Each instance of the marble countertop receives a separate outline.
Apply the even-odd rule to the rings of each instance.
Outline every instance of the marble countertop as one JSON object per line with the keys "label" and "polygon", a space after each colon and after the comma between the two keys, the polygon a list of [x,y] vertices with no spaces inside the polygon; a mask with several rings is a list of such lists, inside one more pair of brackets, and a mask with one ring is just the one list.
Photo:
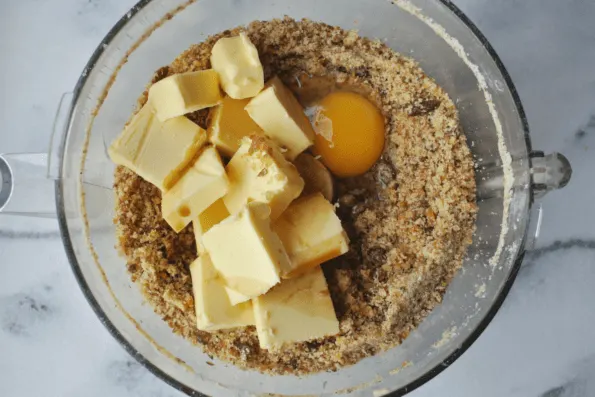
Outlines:
{"label": "marble countertop", "polygon": [[[513,0],[496,2],[488,0],[459,0],[454,2],[477,24],[499,53],[518,89],[531,125],[534,149],[562,152],[571,160],[575,173],[567,189],[549,194],[543,201],[545,211],[541,235],[535,250],[529,253],[507,300],[489,327],[464,355],[433,380],[409,395],[416,397],[443,396],[579,397],[595,395],[595,309],[595,212],[591,206],[595,201],[595,24],[595,2],[588,0]],[[0,215],[0,396],[75,396],[178,397],[182,395],[149,373],[119,346],[97,319],[79,289],[67,263],[55,220],[34,220]],[[135,0],[25,0],[1,2],[0,8],[0,144],[0,152],[45,152],[60,94],[72,89],[91,53],[110,27],[134,4]]]}

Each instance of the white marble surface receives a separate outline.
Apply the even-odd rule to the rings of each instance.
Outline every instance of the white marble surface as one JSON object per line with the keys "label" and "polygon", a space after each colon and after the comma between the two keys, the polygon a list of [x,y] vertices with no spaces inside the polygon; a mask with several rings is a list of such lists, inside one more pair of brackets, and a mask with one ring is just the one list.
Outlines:
{"label": "white marble surface", "polygon": [[[578,397],[595,395],[595,309],[595,212],[592,206],[595,201],[595,4],[590,0],[509,0],[496,2],[488,0],[460,0],[455,2],[481,29],[499,53],[519,91],[529,119],[535,148],[562,152],[570,158],[575,172],[569,187],[544,198],[545,217],[537,251],[530,253],[504,306],[476,343],[454,364],[424,386],[410,394],[415,397],[444,396]],[[121,396],[166,397],[181,396],[129,357],[97,320],[77,286],[66,260],[54,220],[31,221],[0,215],[0,396]],[[132,6],[135,0],[0,0],[0,152],[45,152],[60,93],[71,90],[90,54],[109,28]]]}

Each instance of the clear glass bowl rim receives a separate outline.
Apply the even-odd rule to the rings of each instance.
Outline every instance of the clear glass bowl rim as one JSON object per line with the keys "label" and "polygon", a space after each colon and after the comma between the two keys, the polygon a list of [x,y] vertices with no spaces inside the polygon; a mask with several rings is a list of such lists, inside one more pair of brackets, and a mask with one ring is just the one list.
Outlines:
{"label": "clear glass bowl rim", "polygon": [[[99,305],[85,279],[76,257],[68,229],[62,189],[62,178],[57,178],[55,187],[56,209],[59,223],[61,238],[71,267],[77,282],[89,304],[101,322],[120,345],[135,359],[153,374],[175,389],[191,396],[209,397],[198,391],[191,389],[167,374],[142,355],[130,344],[113,324]],[[522,241],[522,245],[511,269],[509,276],[500,292],[481,322],[462,344],[440,363],[412,382],[386,395],[388,397],[402,396],[421,386],[439,374],[456,360],[475,342],[492,320],[500,308],[511,288],[516,278],[525,254],[524,244],[526,239],[527,230]],[[487,39],[470,19],[454,4],[449,0],[437,0],[450,10],[471,32],[478,39],[489,54],[504,78],[507,87],[512,97],[523,127],[524,136],[527,149],[527,153],[531,153],[531,143],[528,122],[520,98],[509,74],[496,52]],[[101,56],[113,39],[135,14],[154,0],[140,0],[114,25],[99,44],[83,70],[92,70]],[[90,73],[82,73],[74,87],[72,100],[68,114],[68,125],[70,125],[75,111],[75,106]],[[63,159],[67,138],[65,134],[59,148],[60,164],[60,170],[59,175],[63,175]],[[533,201],[533,189],[529,189],[531,195],[530,200],[530,206]]]}

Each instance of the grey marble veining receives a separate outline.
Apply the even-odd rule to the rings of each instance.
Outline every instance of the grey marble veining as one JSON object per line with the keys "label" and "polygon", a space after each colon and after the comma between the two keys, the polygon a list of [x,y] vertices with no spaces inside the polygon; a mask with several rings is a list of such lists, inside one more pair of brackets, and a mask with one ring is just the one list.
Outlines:
{"label": "grey marble veining", "polygon": [[[544,200],[544,221],[536,249],[528,254],[512,291],[492,323],[468,351],[440,375],[410,395],[414,397],[446,396],[527,397],[595,397],[595,344],[593,340],[595,321],[595,210],[595,26],[595,2],[588,0],[460,0],[455,1],[486,35],[503,60],[519,92],[531,126],[533,147],[545,151],[560,151],[570,158],[575,172],[567,189],[548,195]],[[182,395],[153,376],[125,352],[104,329],[82,296],[66,260],[55,222],[0,216],[0,396],[109,396],[178,397]],[[60,94],[72,89],[86,61],[107,31],[133,5],[135,0],[24,0],[0,3],[0,100],[0,152],[45,152]]]}
{"label": "grey marble veining", "polygon": [[595,250],[595,239],[576,239],[572,238],[564,241],[558,240],[546,246],[541,247],[529,252],[526,256],[524,266],[526,267],[532,264],[538,263],[538,260],[543,257],[555,252],[576,249]]}

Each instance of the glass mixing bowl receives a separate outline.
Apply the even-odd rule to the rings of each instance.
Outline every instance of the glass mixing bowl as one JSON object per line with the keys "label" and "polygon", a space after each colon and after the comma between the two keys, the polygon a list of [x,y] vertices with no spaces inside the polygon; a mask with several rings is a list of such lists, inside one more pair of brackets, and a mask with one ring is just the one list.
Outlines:
{"label": "glass mixing bowl", "polygon": [[[42,197],[55,186],[56,208],[65,248],[74,272],[87,299],[108,330],[137,360],[166,382],[189,395],[329,395],[338,394],[361,395],[405,394],[438,374],[466,350],[493,318],[512,284],[525,253],[538,230],[541,208],[534,200],[547,191],[566,185],[572,172],[564,156],[531,151],[526,118],[512,82],[491,46],[478,30],[450,1],[428,0],[405,1],[365,0],[202,0],[143,0],[118,22],[93,54],[73,93],[62,98],[49,155],[27,154],[0,156],[0,207],[7,213],[52,217],[53,209],[43,208],[48,199],[24,207],[19,196]],[[451,283],[443,301],[400,346],[333,373],[321,373],[306,377],[270,376],[253,371],[245,371],[206,356],[200,348],[173,334],[167,324],[146,305],[127,273],[124,259],[117,253],[114,218],[113,167],[105,151],[135,109],[136,100],[156,69],[171,62],[181,51],[215,33],[256,20],[284,17],[306,18],[359,31],[361,35],[379,39],[398,52],[415,58],[428,75],[446,90],[458,107],[461,123],[477,164],[478,206],[477,230],[462,268]],[[41,178],[47,160],[50,180]]]}

